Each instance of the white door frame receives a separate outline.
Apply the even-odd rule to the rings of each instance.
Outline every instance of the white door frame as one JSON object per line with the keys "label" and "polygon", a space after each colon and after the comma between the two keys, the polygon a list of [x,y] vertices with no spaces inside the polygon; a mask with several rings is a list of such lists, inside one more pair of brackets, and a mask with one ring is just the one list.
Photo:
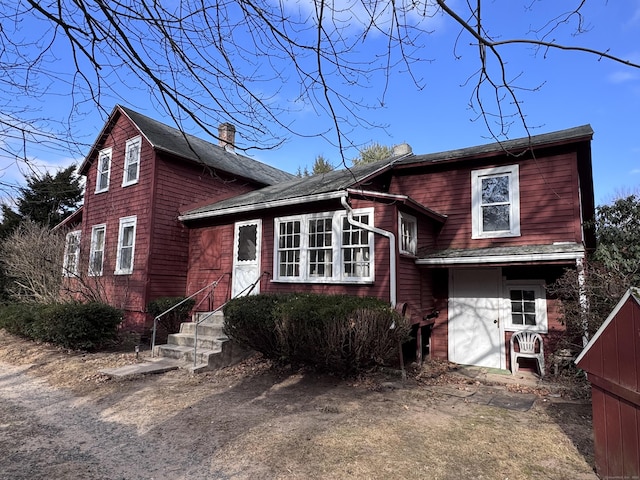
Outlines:
{"label": "white door frame", "polygon": [[[260,277],[262,228],[261,219],[236,222],[234,226],[234,240],[233,253],[232,276],[232,298],[257,280]],[[239,247],[240,235],[240,231],[243,227],[247,227],[256,225],[255,234],[255,238],[246,238],[250,242],[241,249]],[[260,284],[259,281],[249,294],[258,294],[260,290]]]}
{"label": "white door frame", "polygon": [[[449,269],[448,357],[450,362],[477,365],[495,368],[506,369],[505,322],[505,311],[503,307],[503,281],[501,268],[477,268],[473,269]],[[478,286],[478,292],[482,292],[486,298],[472,298],[463,292],[471,286],[472,274],[475,278]],[[456,329],[455,321],[472,327],[468,332],[466,328]],[[467,282],[461,291],[456,291],[456,280],[461,283]],[[478,353],[481,356],[484,351],[490,355],[474,361]],[[485,350],[481,344],[475,344],[474,339],[485,342]],[[468,348],[472,345],[480,348]],[[467,277],[463,278],[466,273]]]}

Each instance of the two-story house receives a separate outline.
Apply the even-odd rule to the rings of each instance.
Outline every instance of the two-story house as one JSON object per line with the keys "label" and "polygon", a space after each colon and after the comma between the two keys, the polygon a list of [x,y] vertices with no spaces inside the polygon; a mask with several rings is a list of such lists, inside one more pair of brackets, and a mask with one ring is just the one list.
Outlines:
{"label": "two-story house", "polygon": [[[281,183],[182,212],[179,218],[190,230],[188,294],[218,275],[230,271],[230,292],[238,292],[261,276],[256,289],[262,292],[318,292],[376,296],[400,307],[411,317],[417,339],[417,357],[423,353],[422,341],[430,342],[430,355],[463,364],[508,368],[508,342],[513,331],[527,330],[542,333],[549,341],[560,328],[558,301],[547,296],[546,286],[560,276],[565,268],[580,268],[586,250],[595,246],[594,234],[584,226],[594,215],[590,146],[592,129],[587,126],[511,141],[427,155],[413,155],[409,149],[389,160]],[[215,303],[224,302],[222,290]]]}
{"label": "two-story house", "polygon": [[[584,225],[595,216],[590,145],[593,131],[587,126],[510,141],[426,155],[414,155],[405,144],[388,160],[301,179],[177,130],[118,105],[79,170],[87,179],[84,207],[73,219],[80,227],[69,233],[65,261],[69,286],[81,280],[97,289],[106,301],[127,311],[127,329],[149,327],[144,305],[156,297],[192,295],[215,281],[218,288],[198,295],[198,301],[211,294],[205,306],[219,306],[257,281],[253,292],[317,292],[375,296],[387,300],[411,318],[416,338],[416,357],[420,357],[427,342],[432,356],[459,363],[509,369],[508,342],[513,331],[526,330],[542,333],[548,344],[561,326],[558,300],[548,296],[545,288],[568,268],[579,268],[587,250],[595,246],[594,233]],[[233,127],[223,124],[219,137],[233,146]]]}
{"label": "two-story house", "polygon": [[63,273],[67,276],[65,287],[73,296],[99,298],[125,311],[125,329],[142,330],[148,321],[145,311],[149,301],[162,296],[180,296],[185,294],[189,251],[189,230],[177,219],[180,209],[198,202],[221,200],[292,178],[292,175],[234,152],[235,128],[229,124],[222,124],[219,129],[220,145],[215,145],[166,125],[122,106],[116,106],[78,172],[86,177],[84,206],[65,223],[72,228],[68,234]]}

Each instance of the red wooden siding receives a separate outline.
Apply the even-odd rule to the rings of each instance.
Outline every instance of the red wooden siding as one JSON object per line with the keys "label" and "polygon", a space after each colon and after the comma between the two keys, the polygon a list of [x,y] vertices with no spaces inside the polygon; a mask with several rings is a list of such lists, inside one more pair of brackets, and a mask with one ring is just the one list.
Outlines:
{"label": "red wooden siding", "polygon": [[[419,171],[411,170],[400,172],[394,178],[389,191],[405,194],[439,213],[446,214],[448,218],[437,240],[437,248],[480,248],[499,245],[547,244],[561,241],[582,242],[577,164],[575,152],[559,155],[521,161],[514,158],[503,159],[496,163],[477,163],[467,162],[458,169],[446,170],[447,166],[437,166]],[[519,164],[521,237],[485,239],[471,239],[471,171],[501,165]]]}
{"label": "red wooden siding", "polygon": [[[215,289],[213,299],[202,304],[197,310],[206,311],[219,306],[229,299],[232,261],[234,226],[230,224],[200,228],[193,228],[190,232],[188,277],[186,290],[187,294],[192,294],[209,284],[223,277],[220,283]],[[208,292],[204,292],[195,298],[197,303],[207,296]]]}
{"label": "red wooden siding", "polygon": [[588,378],[592,385],[592,398],[595,458],[598,473],[602,479],[640,478],[640,304],[630,295],[618,305],[586,348],[578,362],[578,366],[588,372]]}
{"label": "red wooden siding", "polygon": [[640,306],[631,298],[622,305],[615,318],[601,334],[598,339],[590,348],[580,362],[580,367],[592,374],[616,383],[631,390],[640,392]]}
{"label": "red wooden siding", "polygon": [[216,174],[206,167],[177,159],[171,159],[158,156],[156,162],[152,227],[153,233],[149,240],[153,254],[150,258],[149,267],[149,290],[147,296],[149,300],[162,296],[180,296],[185,294],[189,256],[189,229],[177,219],[179,214],[185,206],[205,201],[212,202],[221,200],[250,191],[252,188],[244,182],[232,181],[221,174]]}
{"label": "red wooden siding", "polygon": [[[97,170],[95,161],[87,171],[82,230],[82,261],[79,269],[84,276],[87,271],[92,227],[99,224],[106,224],[103,272],[102,277],[89,277],[84,279],[91,287],[102,292],[110,304],[129,312],[143,314],[146,305],[144,291],[146,283],[146,271],[149,252],[147,239],[149,235],[151,204],[154,154],[150,145],[143,139],[140,156],[139,183],[122,188],[126,140],[138,136],[139,132],[124,116],[120,116],[99,149],[112,147],[111,171],[108,191],[96,194],[95,190]],[[137,216],[133,274],[128,275],[114,275],[119,231],[119,218]],[[136,320],[128,317],[124,328],[130,327]]]}

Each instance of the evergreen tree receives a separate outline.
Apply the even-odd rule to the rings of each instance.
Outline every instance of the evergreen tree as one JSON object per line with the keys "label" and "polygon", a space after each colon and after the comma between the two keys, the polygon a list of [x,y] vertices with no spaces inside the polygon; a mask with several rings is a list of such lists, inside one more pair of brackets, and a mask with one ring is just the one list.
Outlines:
{"label": "evergreen tree", "polygon": [[51,227],[59,223],[76,210],[83,196],[83,190],[79,179],[75,174],[75,165],[73,165],[52,175],[48,172],[42,175],[34,174],[26,177],[27,186],[20,189],[20,194],[16,202],[20,219],[29,219],[37,223]]}
{"label": "evergreen tree", "polygon": [[327,160],[321,155],[318,155],[315,160],[312,170],[312,175],[327,173],[334,170],[334,166]]}
{"label": "evergreen tree", "polygon": [[382,145],[377,142],[374,142],[360,150],[360,156],[352,160],[353,166],[358,165],[371,163],[390,158],[393,154],[393,147]]}

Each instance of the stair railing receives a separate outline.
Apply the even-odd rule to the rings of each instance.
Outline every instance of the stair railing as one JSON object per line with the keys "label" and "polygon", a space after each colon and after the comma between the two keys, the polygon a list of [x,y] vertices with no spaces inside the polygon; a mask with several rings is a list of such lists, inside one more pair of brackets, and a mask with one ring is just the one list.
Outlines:
{"label": "stair railing", "polygon": [[[156,340],[157,326],[159,319],[181,305],[202,292],[211,287],[211,291],[208,295],[212,295],[213,291],[217,286],[220,282],[228,273],[224,273],[226,274],[221,275],[218,279],[202,288],[165,311],[160,314],[154,318],[152,334],[152,342],[151,347],[152,357],[155,357],[155,344]],[[200,301],[198,305],[200,305]]]}
{"label": "stair railing", "polygon": [[197,355],[198,333],[198,326],[219,311],[221,311],[230,301],[234,299],[242,296],[249,295],[254,289],[264,276],[270,276],[270,272],[263,272],[252,284],[246,287],[227,301],[212,311],[200,318],[195,322],[194,335],[193,364],[194,368],[197,366]]}

